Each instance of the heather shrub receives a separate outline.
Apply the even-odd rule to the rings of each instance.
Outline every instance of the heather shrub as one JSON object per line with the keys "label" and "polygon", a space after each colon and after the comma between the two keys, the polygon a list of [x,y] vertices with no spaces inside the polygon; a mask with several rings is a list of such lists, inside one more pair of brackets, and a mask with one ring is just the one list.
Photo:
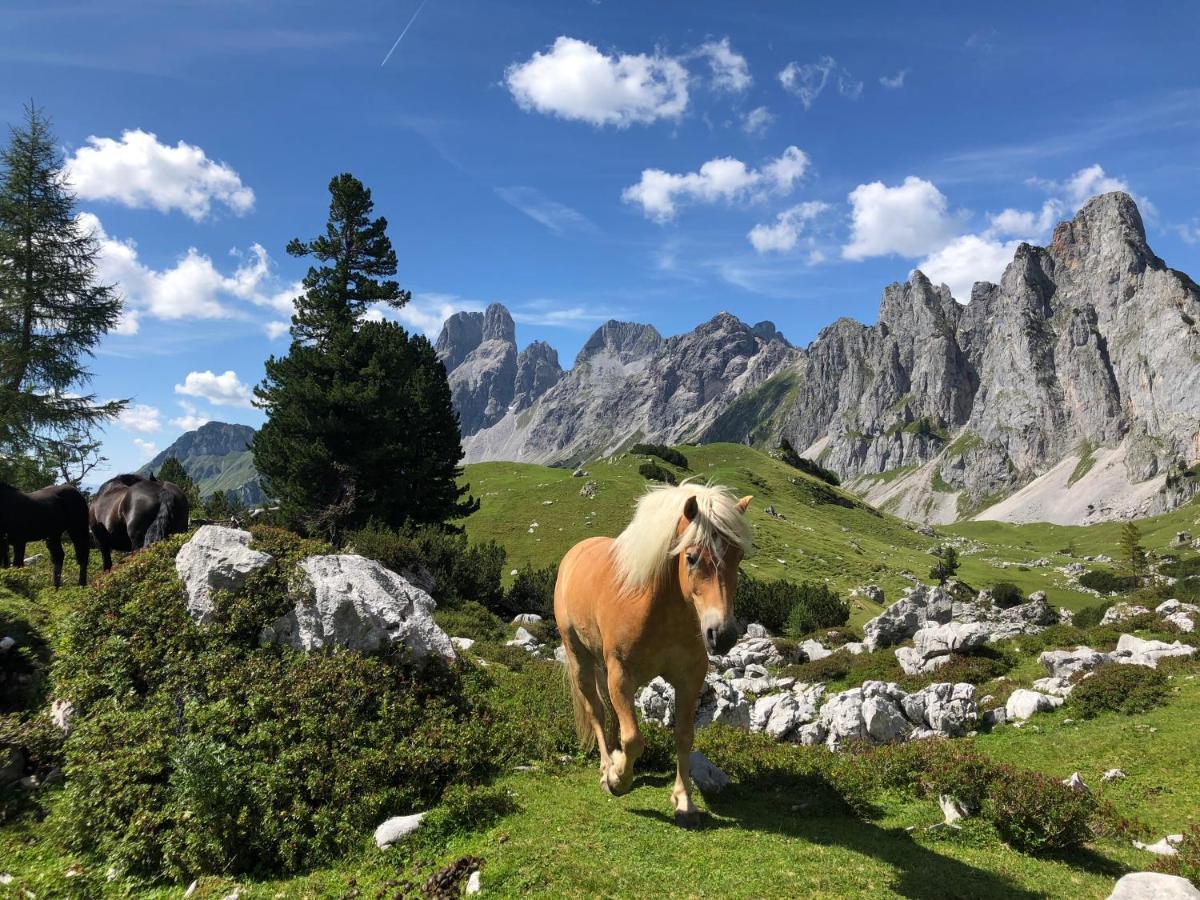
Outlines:
{"label": "heather shrub", "polygon": [[1160,705],[1165,701],[1169,690],[1166,676],[1155,670],[1140,666],[1126,665],[1111,665],[1100,668],[1078,682],[1070,694],[1068,702],[1074,712],[1083,718],[1092,718],[1104,712],[1115,712],[1130,715],[1146,712]]}
{"label": "heather shrub", "polygon": [[794,586],[794,598],[785,627],[785,632],[791,637],[800,637],[818,629],[845,625],[849,618],[849,607],[838,594],[824,584],[813,582],[803,582]]}
{"label": "heather shrub", "polygon": [[438,806],[429,812],[417,833],[420,843],[426,846],[443,844],[451,838],[459,835],[486,830],[502,818],[519,810],[519,806],[510,792],[502,787],[454,784],[445,791]]}
{"label": "heather shrub", "polygon": [[671,471],[653,461],[647,461],[639,466],[638,472],[646,479],[672,485],[676,484],[677,480]]}
{"label": "heather shrub", "polygon": [[434,619],[448,635],[468,638],[478,641],[503,642],[508,636],[508,630],[503,620],[475,601],[464,601],[456,606],[450,607],[439,606],[434,613]]}
{"label": "heather shrub", "polygon": [[1104,615],[1114,602],[1110,600],[1087,606],[1075,613],[1072,620],[1073,624],[1078,628],[1091,628],[1099,625]]}
{"label": "heather shrub", "polygon": [[251,622],[282,607],[291,562],[313,547],[284,532],[255,529],[256,545],[271,551],[279,562],[255,577],[239,595],[217,594],[214,624],[198,628],[186,613],[172,560],[184,537],[171,538],[135,555],[81,596],[80,606],[67,618],[53,669],[56,694],[72,699],[80,713],[65,746],[66,789],[56,811],[64,841],[72,852],[98,854],[131,874],[180,880],[206,873],[289,872],[329,862],[360,844],[362,836],[390,814],[431,806],[449,785],[484,779],[504,760],[504,738],[512,729],[491,702],[490,675],[470,664],[447,665],[438,659],[416,666],[393,654],[307,653],[259,644]]}
{"label": "heather shrub", "polygon": [[1000,582],[992,587],[991,592],[992,602],[999,608],[1005,609],[1021,604],[1024,599],[1020,587],[1010,582]]}
{"label": "heather shrub", "polygon": [[1032,853],[1054,853],[1078,848],[1091,838],[1090,821],[1095,810],[1095,803],[1090,794],[1073,790],[1055,779],[1040,773],[994,764],[994,768],[982,806],[983,814],[993,825],[1003,840],[1017,849]]}
{"label": "heather shrub", "polygon": [[631,454],[653,456],[684,469],[689,469],[688,460],[683,453],[667,445],[639,443],[633,446],[630,450]]}
{"label": "heather shrub", "polygon": [[1135,576],[1126,576],[1118,575],[1106,570],[1090,570],[1079,577],[1079,585],[1104,594],[1125,593],[1135,589],[1140,585],[1141,579]]}
{"label": "heather shrub", "polygon": [[522,613],[536,613],[546,619],[551,619],[553,615],[554,590],[557,577],[557,566],[535,568],[527,563],[518,573],[504,597],[504,611],[511,615]]}

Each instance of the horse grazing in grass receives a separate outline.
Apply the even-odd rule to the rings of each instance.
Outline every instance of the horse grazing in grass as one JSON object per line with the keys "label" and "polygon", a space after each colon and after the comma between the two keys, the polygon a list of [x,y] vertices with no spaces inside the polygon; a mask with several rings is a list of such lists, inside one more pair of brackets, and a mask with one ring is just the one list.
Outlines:
{"label": "horse grazing in grass", "polygon": [[97,492],[89,508],[89,526],[102,555],[104,571],[111,570],[111,550],[131,552],[187,530],[189,518],[189,503],[183,491],[171,482],[162,482],[134,474],[122,474],[104,483]]}
{"label": "horse grazing in grass", "polygon": [[[555,616],[565,649],[577,732],[584,749],[599,744],[601,786],[612,795],[624,794],[631,788],[634,764],[644,747],[634,707],[635,690],[660,675],[674,687],[676,701],[675,730],[677,776],[672,794],[676,824],[694,827],[698,814],[692,802],[689,764],[693,741],[695,708],[709,667],[708,653],[724,654],[739,635],[733,609],[740,561],[752,548],[752,536],[745,514],[751,498],[736,499],[725,488],[686,483],[652,489],[639,500],[633,520],[617,538],[597,537],[584,540],[567,552],[559,566],[554,600]],[[606,708],[610,706],[617,722],[606,721]]]}
{"label": "horse grazing in grass", "polygon": [[67,534],[73,544],[79,569],[79,585],[86,585],[90,549],[88,533],[88,505],[80,491],[71,485],[55,485],[26,494],[8,484],[0,483],[0,563],[8,567],[8,544],[13,546],[15,567],[23,567],[26,544],[31,541],[45,540],[53,565],[53,583],[56,588],[61,585],[61,575],[65,555],[62,540],[63,532]]}

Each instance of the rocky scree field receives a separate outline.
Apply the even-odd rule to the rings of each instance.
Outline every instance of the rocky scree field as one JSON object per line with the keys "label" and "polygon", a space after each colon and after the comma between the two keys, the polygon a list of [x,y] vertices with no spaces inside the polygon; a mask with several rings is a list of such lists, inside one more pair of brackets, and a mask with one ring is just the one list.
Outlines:
{"label": "rocky scree field", "polygon": [[[671,825],[668,800],[673,754],[660,691],[651,686],[639,697],[649,744],[632,793],[616,800],[599,792],[593,760],[576,754],[552,623],[456,596],[432,610],[414,576],[390,573],[370,561],[342,563],[328,548],[271,528],[202,530],[128,558],[89,587],[50,591],[46,562],[0,573],[1,711],[0,891],[19,896],[148,896],[241,897],[455,896],[475,880],[484,895],[899,896],[1107,897],[1124,873],[1159,868],[1195,878],[1200,872],[1200,772],[1192,738],[1200,708],[1195,632],[1186,630],[1169,593],[1192,590],[1191,575],[1112,599],[1087,592],[1064,570],[1115,549],[1093,530],[991,525],[986,538],[965,527],[923,535],[754,450],[721,445],[681,449],[691,470],[756,496],[759,576],[829,581],[843,596],[874,583],[851,600],[849,625],[783,639],[756,628],[712,668],[696,748],[729,782],[696,761],[705,826],[692,833]],[[550,562],[578,533],[616,533],[643,485],[636,456],[585,465],[589,474],[496,463],[467,472],[484,505],[467,524],[472,543],[498,539],[509,553],[503,568],[510,598],[524,564]],[[945,589],[929,587],[930,547],[960,547],[959,581],[977,590],[1014,581],[1022,602],[1002,608],[953,582]],[[1196,551],[1168,547],[1200,512],[1194,505],[1142,524],[1146,546],[1185,572]],[[384,849],[377,846],[376,827],[423,812],[420,828]],[[354,581],[350,616],[318,578],[330,566]],[[904,671],[913,650],[930,671]]]}

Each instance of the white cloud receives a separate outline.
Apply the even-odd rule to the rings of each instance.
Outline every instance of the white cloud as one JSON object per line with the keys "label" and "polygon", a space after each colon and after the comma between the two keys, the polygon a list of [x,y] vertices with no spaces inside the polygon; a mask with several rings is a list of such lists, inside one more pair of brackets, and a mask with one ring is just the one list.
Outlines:
{"label": "white cloud", "polygon": [[904,85],[909,69],[905,68],[890,76],[886,75],[880,77],[879,82],[885,89],[894,90],[901,89]]}
{"label": "white cloud", "polygon": [[227,165],[210,159],[201,148],[180,141],[173,147],[160,143],[153,133],[135,129],[123,132],[120,140],[93,136],[66,161],[66,172],[72,187],[80,199],[114,201],[133,208],[152,208],[164,213],[177,209],[196,221],[208,217],[214,203],[222,204],[239,216],[253,209],[255,197],[252,190],[243,184],[237,172]]}
{"label": "white cloud", "polygon": [[1000,241],[976,234],[966,234],[953,239],[943,247],[924,258],[917,266],[934,284],[946,284],[951,290],[952,295],[961,302],[967,302],[970,298],[973,285],[978,281],[998,282],[1007,266],[1011,262],[1021,240]]}
{"label": "white cloud", "polygon": [[[828,204],[818,201],[810,201],[792,207],[778,214],[774,223],[756,225],[746,236],[759,254],[774,252],[786,252],[794,250],[807,226],[830,208]],[[810,246],[810,251],[815,252],[815,247]]]}
{"label": "white cloud", "polygon": [[764,106],[759,106],[742,116],[742,128],[745,133],[752,136],[762,136],[775,120],[775,116]]}
{"label": "white cloud", "polygon": [[392,319],[415,331],[419,331],[432,339],[436,338],[445,320],[455,313],[461,311],[481,311],[485,308],[483,304],[454,295],[436,292],[426,292],[413,295],[412,299],[398,310],[388,307],[371,309],[368,313],[378,313],[378,320],[385,318]]}
{"label": "white cloud", "polygon": [[274,340],[288,333],[290,328],[290,321],[275,320],[265,323],[264,327],[264,331],[269,340]]}
{"label": "white cloud", "polygon": [[97,276],[102,283],[116,284],[125,299],[122,318],[115,330],[118,334],[129,335],[138,333],[143,313],[164,320],[233,318],[242,314],[230,301],[246,301],[290,317],[293,299],[303,290],[298,282],[280,289],[269,255],[261,245],[253,244],[248,253],[230,251],[237,264],[231,273],[223,274],[208,256],[191,247],[169,267],[157,271],[140,261],[136,242],[109,236],[95,214],[84,212],[77,217],[83,231],[92,233],[98,243]]}
{"label": "white cloud", "polygon": [[900,186],[890,187],[880,182],[859,185],[850,194],[852,228],[850,242],[841,249],[843,258],[853,260],[895,254],[912,257],[934,252],[955,236],[962,216],[950,214],[946,197],[931,182],[909,175]]}
{"label": "white cloud", "polygon": [[589,328],[600,322],[614,318],[614,312],[609,309],[579,306],[565,307],[558,306],[552,301],[534,301],[512,312],[515,323],[566,328]]}
{"label": "white cloud", "polygon": [[158,447],[154,442],[137,438],[133,438],[132,443],[139,449],[141,458],[147,460],[151,459],[158,453]]}
{"label": "white cloud", "polygon": [[601,126],[609,124],[623,129],[634,123],[645,124],[661,119],[679,119],[688,104],[688,72],[679,61],[657,51],[653,54],[605,54],[592,44],[561,35],[547,51],[534,53],[526,62],[510,64],[505,73],[505,83],[516,102],[524,109]]}
{"label": "white cloud", "polygon": [[161,430],[160,411],[155,407],[144,404],[135,404],[127,407],[120,413],[117,420],[121,427],[127,430],[148,434],[152,434]]}
{"label": "white cloud", "polygon": [[179,404],[183,411],[183,414],[177,418],[171,419],[170,424],[184,431],[189,431],[194,430],[211,420],[207,416],[200,415],[196,407],[192,404],[186,401],[179,401]]}
{"label": "white cloud", "polygon": [[1189,244],[1200,244],[1200,219],[1196,219],[1189,224],[1187,223],[1176,226],[1176,230],[1183,241]]}
{"label": "white cloud", "polygon": [[496,188],[495,192],[500,198],[532,219],[557,233],[561,233],[571,230],[591,230],[595,226],[584,215],[573,208],[552,199],[536,188],[521,186],[503,188]]}
{"label": "white cloud", "polygon": [[838,92],[849,99],[856,100],[861,96],[864,85],[862,81],[853,78],[844,67],[839,67],[833,57],[826,55],[814,63],[800,64],[796,62],[789,62],[778,74],[778,79],[785,90],[798,97],[806,110],[810,109],[816,100],[829,84],[831,76],[835,77]]}
{"label": "white cloud", "polygon": [[1030,179],[1029,183],[1036,185],[1051,193],[1061,194],[1072,209],[1077,210],[1095,195],[1113,191],[1131,192],[1129,186],[1124,180],[1108,176],[1101,165],[1095,164],[1078,171],[1062,182],[1043,179]]}
{"label": "white cloud", "polygon": [[174,388],[176,393],[202,398],[207,400],[214,405],[221,405],[248,408],[252,407],[252,396],[249,387],[240,381],[233,370],[228,370],[219,376],[211,371],[194,371],[187,374],[184,384],[177,384]]}
{"label": "white cloud", "polygon": [[697,49],[696,55],[707,59],[712,73],[711,80],[714,89],[721,92],[740,93],[748,89],[753,83],[746,58],[741,54],[731,48],[729,38],[725,37],[718,41],[709,41]]}
{"label": "white cloud", "polygon": [[644,169],[638,184],[626,188],[621,197],[626,202],[640,204],[646,216],[661,223],[671,220],[676,213],[678,202],[685,200],[700,203],[732,202],[739,199],[760,196],[767,192],[786,194],[792,191],[797,181],[802,178],[809,164],[808,156],[796,146],[789,146],[779,158],[770,161],[757,170],[748,168],[742,161],[729,157],[714,159],[704,163],[697,172],[682,174],[669,173],[659,169]]}
{"label": "white cloud", "polygon": [[1009,236],[1014,236],[1031,241],[1048,232],[1064,213],[1062,201],[1052,198],[1045,201],[1040,211],[1019,210],[1009,207],[999,213],[989,214],[989,226],[983,234],[990,238]]}

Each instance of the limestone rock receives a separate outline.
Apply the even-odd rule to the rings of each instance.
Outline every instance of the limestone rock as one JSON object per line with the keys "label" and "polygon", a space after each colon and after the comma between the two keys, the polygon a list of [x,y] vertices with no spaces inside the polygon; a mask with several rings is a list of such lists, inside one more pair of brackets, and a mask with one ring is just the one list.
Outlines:
{"label": "limestone rock", "polygon": [[1118,880],[1107,900],[1200,900],[1200,891],[1186,879],[1178,876],[1155,872],[1141,872],[1127,874]]}
{"label": "limestone rock", "polygon": [[1190,657],[1196,652],[1196,648],[1177,641],[1169,644],[1162,641],[1143,639],[1131,634],[1121,634],[1116,648],[1110,657],[1114,662],[1156,668],[1160,659],[1174,657]]}
{"label": "limestone rock", "polygon": [[204,525],[179,549],[175,561],[175,569],[184,586],[188,613],[200,625],[208,624],[213,614],[213,594],[218,591],[236,592],[242,589],[250,575],[265,568],[275,562],[270,555],[251,549],[252,536],[248,531],[216,525]]}
{"label": "limestone rock", "polygon": [[692,751],[689,760],[689,772],[694,785],[704,794],[718,793],[730,784],[730,779],[728,775],[702,753],[698,751]]}
{"label": "limestone rock", "polygon": [[916,585],[902,598],[865,624],[863,630],[865,646],[871,651],[899,643],[911,637],[926,624],[942,624],[950,621],[953,609],[953,599],[945,590],[936,586]]}
{"label": "limestone rock", "polygon": [[1018,689],[1011,694],[1006,705],[1006,716],[1008,721],[1025,721],[1038,712],[1052,711],[1062,705],[1064,701],[1061,697],[1056,697],[1026,689]]}
{"label": "limestone rock", "polygon": [[386,820],[377,827],[374,833],[374,838],[378,849],[385,849],[399,842],[419,828],[426,814],[422,812],[410,815],[393,817]]}
{"label": "limestone rock", "polygon": [[1060,678],[1067,678],[1080,672],[1094,669],[1108,662],[1108,655],[1087,647],[1078,646],[1073,650],[1064,650],[1046,651],[1040,654],[1039,661],[1045,668],[1051,677]]}

